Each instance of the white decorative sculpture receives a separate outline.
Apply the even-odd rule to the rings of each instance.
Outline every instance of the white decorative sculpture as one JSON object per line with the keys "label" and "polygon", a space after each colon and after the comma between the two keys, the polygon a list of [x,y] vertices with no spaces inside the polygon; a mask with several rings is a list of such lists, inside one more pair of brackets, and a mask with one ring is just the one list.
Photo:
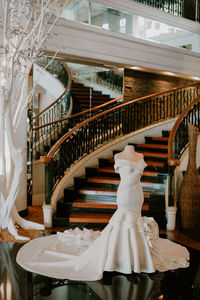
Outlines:
{"label": "white decorative sculpture", "polygon": [[25,228],[43,229],[45,226],[26,221],[21,218],[18,213],[15,206],[15,202],[19,194],[22,180],[22,175],[24,159],[22,149],[17,146],[15,136],[20,134],[20,121],[28,102],[32,95],[32,90],[26,98],[27,92],[26,87],[29,74],[33,63],[39,54],[41,47],[48,37],[50,32],[58,17],[57,13],[61,12],[62,7],[66,5],[65,1],[49,0],[28,1],[26,0],[1,0],[0,3],[0,94],[0,137],[1,141],[0,146],[0,228],[6,228],[18,239],[28,239],[19,235],[15,227],[15,223]]}
{"label": "white decorative sculpture", "polygon": [[133,146],[126,146],[124,150],[115,156],[115,171],[120,174],[121,179],[117,193],[117,202],[118,208],[111,218],[109,223],[102,232],[93,231],[87,229],[81,230],[77,228],[73,230],[67,230],[63,233],[46,237],[37,238],[29,242],[20,249],[17,256],[17,261],[21,266],[30,271],[52,277],[64,279],[93,281],[102,279],[104,271],[115,271],[127,274],[144,272],[149,273],[155,272],[155,270],[164,271],[188,266],[189,253],[186,248],[181,246],[166,239],[159,238],[159,231],[158,226],[153,218],[141,217],[141,213],[144,197],[140,180],[143,170],[146,165],[142,154],[136,153]]}

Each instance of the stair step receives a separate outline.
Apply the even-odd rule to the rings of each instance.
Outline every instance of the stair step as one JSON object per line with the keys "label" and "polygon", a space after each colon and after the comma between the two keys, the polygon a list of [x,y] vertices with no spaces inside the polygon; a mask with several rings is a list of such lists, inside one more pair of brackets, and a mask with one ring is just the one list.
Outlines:
{"label": "stair step", "polygon": [[87,182],[94,183],[100,183],[118,185],[120,183],[120,179],[119,178],[111,177],[107,177],[100,176],[96,177],[89,177],[87,180]]}
{"label": "stair step", "polygon": [[136,147],[139,148],[152,148],[155,149],[153,148],[158,149],[164,149],[168,150],[168,145],[158,144],[137,144]]}
{"label": "stair step", "polygon": [[[90,91],[88,90],[81,90],[77,88],[72,87],[72,94],[79,95],[89,95],[90,93]],[[102,95],[101,92],[96,91],[92,91],[92,96],[96,96],[97,94],[97,96]],[[107,94],[106,96],[108,96]]]}
{"label": "stair step", "polygon": [[[119,178],[119,176],[115,171],[113,167],[101,167],[103,168],[99,168],[98,167],[97,172],[103,175],[104,173],[106,174],[107,172],[107,176],[110,175],[115,176],[115,178]],[[150,167],[158,167],[162,168],[166,165],[162,162],[146,161],[147,165]],[[146,170],[145,172],[144,170],[143,176],[153,177],[157,177],[160,171],[159,172],[152,170]]]}
{"label": "stair step", "polygon": [[164,158],[168,158],[168,153],[160,153],[154,152],[156,153],[152,152],[144,152],[138,151],[139,153],[143,153],[144,157],[155,157]]}
{"label": "stair step", "polygon": [[168,142],[169,138],[167,137],[145,137],[145,141],[147,145],[148,144],[150,143],[150,144],[154,143],[157,144],[161,144],[168,145]]}
{"label": "stair step", "polygon": [[[112,196],[116,197],[117,195],[117,189],[112,189],[101,187],[85,187],[87,188],[82,188],[78,190],[79,195],[83,195],[100,196]],[[148,192],[144,193],[144,198],[150,198],[150,194],[151,193]],[[103,199],[102,200],[103,202]]]}
{"label": "stair step", "polygon": [[[93,100],[96,101],[111,100],[111,98],[107,95],[92,95],[91,98],[92,102]],[[80,94],[82,95],[77,95],[77,94],[75,95],[76,99],[79,99],[80,101],[84,101],[84,102],[89,100],[90,99],[90,95],[88,94],[87,96],[86,94],[84,95]]]}
{"label": "stair step", "polygon": [[112,216],[112,214],[100,213],[95,213],[77,212],[72,212],[69,218],[69,222],[74,223],[108,223],[110,219]]}
{"label": "stair step", "polygon": [[78,192],[80,195],[86,195],[86,194],[98,196],[100,195],[103,196],[116,196],[117,194],[117,189],[110,189],[102,187],[96,187],[95,189],[92,187],[87,187],[85,188],[79,189]]}
{"label": "stair step", "polygon": [[171,131],[169,130],[163,130],[162,132],[162,136],[165,137],[169,137],[169,135]]}
{"label": "stair step", "polygon": [[[119,185],[120,183],[120,178],[113,177],[97,176],[93,176],[95,177],[91,177],[87,178],[87,182],[90,183],[98,185]],[[159,181],[160,182],[153,181],[149,179],[147,179],[141,178],[141,183],[143,188],[150,187],[148,188],[159,189],[165,188],[161,185],[163,185],[163,182]]]}
{"label": "stair step", "polygon": [[[117,209],[117,204],[113,203],[113,201],[99,201],[95,199],[93,200],[78,199],[74,201],[73,206],[74,207],[91,208],[111,209]],[[149,209],[149,204],[144,203],[142,209],[144,211],[148,211]]]}
{"label": "stair step", "polygon": [[103,168],[98,168],[97,170],[98,172],[109,173],[115,173],[115,169],[112,167],[107,167]]}
{"label": "stair step", "polygon": [[[147,159],[145,159],[145,163],[149,166],[162,167],[166,166],[165,165],[163,161],[150,161]],[[110,166],[111,167],[105,167],[107,166],[98,168],[98,172],[102,172],[115,173],[115,172],[114,168]],[[106,160],[110,165],[114,165],[114,159],[109,159],[107,160]],[[155,157],[157,157],[156,152],[154,156]],[[147,170],[143,171],[146,172],[147,172]],[[151,157],[153,157],[152,155]]]}
{"label": "stair step", "polygon": [[112,201],[104,201],[93,199],[94,200],[77,199],[73,202],[73,207],[79,207],[90,208],[94,208],[111,209],[117,209],[117,204],[116,204]]}
{"label": "stair step", "polygon": [[150,161],[146,161],[145,159],[145,163],[150,167],[164,167],[165,165],[165,163],[163,162]]}

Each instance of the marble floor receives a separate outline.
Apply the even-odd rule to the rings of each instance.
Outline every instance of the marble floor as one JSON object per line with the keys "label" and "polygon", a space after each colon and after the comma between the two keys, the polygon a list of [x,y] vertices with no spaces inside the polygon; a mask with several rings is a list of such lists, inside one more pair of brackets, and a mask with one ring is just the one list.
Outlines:
{"label": "marble floor", "polygon": [[[160,233],[161,237],[165,237],[187,246],[190,253],[190,266],[185,269],[179,269],[174,271],[160,272],[156,272],[152,274],[136,274],[126,275],[118,273],[113,273],[105,272],[102,280],[94,282],[82,282],[66,280],[60,280],[43,276],[26,271],[17,265],[16,260],[16,255],[19,249],[24,244],[14,240],[7,232],[1,232],[0,253],[0,300],[42,300],[46,299],[57,300],[95,300],[99,299],[106,300],[154,300],[159,299],[174,300],[192,300],[200,299],[200,242],[192,239],[186,235],[177,230],[173,232],[162,230]],[[57,228],[52,228],[43,232],[23,231],[22,233],[32,238],[52,234],[56,232]],[[41,208],[30,208],[28,218],[35,221],[42,222]]]}

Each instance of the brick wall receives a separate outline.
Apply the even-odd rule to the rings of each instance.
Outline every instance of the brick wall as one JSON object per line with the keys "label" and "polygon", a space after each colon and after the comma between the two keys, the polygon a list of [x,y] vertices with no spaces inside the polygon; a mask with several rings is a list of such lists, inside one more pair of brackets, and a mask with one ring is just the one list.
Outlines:
{"label": "brick wall", "polygon": [[139,71],[127,69],[125,69],[124,72],[124,99],[125,101],[129,101],[137,98],[171,89],[180,86],[182,86],[194,83],[194,81],[176,77],[157,74]]}

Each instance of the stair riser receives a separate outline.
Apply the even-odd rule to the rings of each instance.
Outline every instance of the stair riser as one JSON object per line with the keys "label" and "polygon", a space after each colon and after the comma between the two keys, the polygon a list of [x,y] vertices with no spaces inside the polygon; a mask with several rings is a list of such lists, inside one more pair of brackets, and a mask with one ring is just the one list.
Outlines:
{"label": "stair riser", "polygon": [[168,145],[168,141],[162,140],[164,141],[160,140],[157,140],[153,139],[150,137],[145,137],[145,143],[150,144],[157,144],[164,145]]}
{"label": "stair riser", "polygon": [[[84,183],[81,179],[81,181],[80,185],[77,179],[75,186],[75,189],[78,190],[79,188],[90,187],[94,187],[95,190],[95,187],[102,187],[109,188],[113,189],[113,188],[117,189],[119,185],[120,184],[113,184],[104,182],[100,183],[96,182],[87,182],[87,180],[86,179]],[[152,193],[155,191],[159,191],[165,194],[165,184],[163,183],[157,183],[159,182],[153,183],[148,183],[142,182],[142,187],[144,192],[148,190],[148,191]]]}
{"label": "stair riser", "polygon": [[143,152],[142,151],[146,152],[161,153],[166,153],[166,154],[168,153],[168,149],[153,148],[143,147],[135,147],[135,150],[139,152]]}
{"label": "stair riser", "polygon": [[[87,194],[88,193],[84,194],[79,194],[78,197],[79,199],[96,200],[101,200],[102,202],[105,201],[110,201],[116,203],[116,196],[103,195],[99,194],[100,195],[91,194]],[[151,200],[156,201],[162,201],[164,197],[164,195],[159,195],[153,194],[147,197],[144,197],[145,201],[146,202],[150,203]]]}

